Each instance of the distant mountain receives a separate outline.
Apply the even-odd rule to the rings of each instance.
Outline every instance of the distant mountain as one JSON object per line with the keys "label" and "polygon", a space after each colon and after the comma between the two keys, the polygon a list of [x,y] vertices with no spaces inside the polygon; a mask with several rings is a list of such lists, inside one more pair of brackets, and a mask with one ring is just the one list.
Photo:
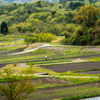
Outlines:
{"label": "distant mountain", "polygon": [[[24,3],[36,1],[37,0],[3,0],[10,3]],[[51,2],[55,2],[55,1],[59,2],[59,0],[43,0],[46,1]]]}
{"label": "distant mountain", "polygon": [[8,4],[9,4],[9,3],[3,0],[0,0],[0,6],[4,6]]}

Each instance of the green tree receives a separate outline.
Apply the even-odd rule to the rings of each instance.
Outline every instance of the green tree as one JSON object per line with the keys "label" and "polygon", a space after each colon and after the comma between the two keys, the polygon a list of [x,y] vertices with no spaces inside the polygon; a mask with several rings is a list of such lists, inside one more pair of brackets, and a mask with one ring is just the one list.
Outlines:
{"label": "green tree", "polygon": [[37,34],[36,37],[38,42],[52,42],[52,41],[57,39],[56,35],[54,35],[51,33],[39,33],[41,34]]}
{"label": "green tree", "polygon": [[31,35],[26,35],[24,38],[24,43],[26,43],[28,47],[28,43],[29,44],[33,43],[37,41],[37,38],[35,36]]}
{"label": "green tree", "polygon": [[1,27],[1,33],[5,34],[4,35],[4,43],[5,41],[5,36],[8,31],[8,28],[6,22],[2,22]]}
{"label": "green tree", "polygon": [[86,25],[84,26],[90,27],[95,25],[97,15],[98,16],[100,16],[100,12],[99,8],[96,8],[91,4],[88,5],[84,7],[81,7],[79,11],[77,13],[75,17],[75,18],[77,21],[77,23],[83,23]]}
{"label": "green tree", "polygon": [[1,27],[1,34],[2,32],[5,36],[8,31],[8,28],[6,22],[2,22]]}
{"label": "green tree", "polygon": [[38,84],[34,85],[33,86],[33,81],[32,77],[33,77],[32,67],[31,67],[26,71],[25,71],[23,75],[23,71],[21,74],[17,74],[15,75],[11,69],[3,69],[5,70],[1,73],[0,74],[0,75],[3,79],[5,81],[4,83],[0,83],[0,92],[3,94],[1,95],[0,96],[0,100],[2,97],[2,100],[24,100],[27,96],[28,95],[32,92],[34,92],[36,89],[36,85]]}

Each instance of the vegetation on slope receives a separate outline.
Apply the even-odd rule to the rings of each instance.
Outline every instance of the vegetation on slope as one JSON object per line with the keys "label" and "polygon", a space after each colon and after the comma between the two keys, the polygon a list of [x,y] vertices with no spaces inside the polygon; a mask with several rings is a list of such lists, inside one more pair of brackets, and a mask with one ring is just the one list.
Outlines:
{"label": "vegetation on slope", "polygon": [[[9,33],[7,34],[15,34],[19,33],[26,34],[26,33],[34,35],[35,34],[43,34],[43,33],[47,35],[47,33],[51,33],[58,36],[60,35],[64,36],[65,34],[65,38],[62,43],[64,44],[81,45],[96,45],[100,44],[99,35],[100,30],[99,29],[100,24],[99,26],[100,20],[99,22],[100,17],[99,13],[100,11],[98,7],[97,3],[87,5],[85,2],[86,1],[73,2],[75,1],[68,1],[65,3],[59,4],[61,3],[50,3],[46,1],[36,1],[32,3],[20,4],[18,4],[14,3],[10,5],[3,7],[0,8],[0,23],[4,22],[5,20],[9,28]],[[35,38],[31,41],[35,42],[36,40],[36,38]],[[89,13],[89,16],[86,14]],[[41,41],[44,42],[48,42],[46,41]],[[78,22],[80,23],[75,23]],[[82,7],[83,6],[85,7]]]}
{"label": "vegetation on slope", "polygon": [[9,4],[10,3],[3,1],[5,0],[0,0],[0,7],[3,6],[5,6]]}

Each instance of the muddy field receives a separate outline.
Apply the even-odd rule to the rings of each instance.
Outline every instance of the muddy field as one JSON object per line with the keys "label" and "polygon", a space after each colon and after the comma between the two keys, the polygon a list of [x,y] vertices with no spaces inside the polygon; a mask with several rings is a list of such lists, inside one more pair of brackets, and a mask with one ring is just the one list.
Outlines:
{"label": "muddy field", "polygon": [[91,71],[79,72],[77,73],[89,74],[100,74],[100,70],[96,70],[98,71]]}
{"label": "muddy field", "polygon": [[40,82],[41,80],[41,83],[48,84],[48,83],[52,84],[56,84],[60,85],[65,84],[71,84],[72,82],[59,79],[52,77],[45,77],[41,78],[33,79],[33,82],[36,83]]}
{"label": "muddy field", "polygon": [[[87,83],[74,85],[68,86],[61,86],[48,88],[40,89],[39,88],[36,92],[29,95],[28,98],[24,99],[27,100],[52,100],[60,98],[69,97],[76,95],[74,96],[78,95],[81,95],[80,91],[74,91],[74,94],[73,92],[74,88],[76,90],[77,88],[77,90],[81,88],[81,89],[87,87],[87,88],[96,87],[94,86],[99,87],[100,85],[100,83],[99,82],[96,82],[92,83]],[[63,95],[62,93],[59,95],[56,94],[61,91],[65,91],[65,92]],[[91,93],[97,93],[95,89],[94,91],[91,91]],[[73,91],[69,93],[68,92],[67,94],[67,90]],[[89,94],[87,91],[85,94]]]}
{"label": "muddy field", "polygon": [[100,69],[100,62],[93,62],[89,63],[91,62],[87,62],[85,63],[81,63],[67,64],[58,65],[46,66],[41,66],[41,67],[52,70],[56,72],[64,72],[78,70],[82,70],[95,69]]}

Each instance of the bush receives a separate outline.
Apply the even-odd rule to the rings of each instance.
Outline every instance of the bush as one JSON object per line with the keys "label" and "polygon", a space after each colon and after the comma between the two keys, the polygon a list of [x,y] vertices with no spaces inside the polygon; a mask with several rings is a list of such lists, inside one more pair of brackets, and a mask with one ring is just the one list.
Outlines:
{"label": "bush", "polygon": [[69,33],[68,31],[64,31],[59,35],[64,36],[65,35],[66,39]]}
{"label": "bush", "polygon": [[42,34],[37,34],[36,37],[38,42],[50,42],[57,39],[56,35],[54,35],[51,33],[40,33]]}
{"label": "bush", "polygon": [[[66,36],[66,39],[62,41],[63,44],[69,44],[69,45],[92,45],[95,44],[95,42],[93,42],[94,41],[93,32],[95,30],[93,28],[89,28],[89,29],[86,27],[80,25],[75,30],[75,32],[72,35],[71,34]],[[97,43],[97,42],[96,43]],[[99,42],[98,42],[99,43]]]}
{"label": "bush", "polygon": [[67,24],[66,27],[67,31],[70,32],[74,32],[75,28],[76,28],[76,24],[74,24],[70,23],[72,24]]}
{"label": "bush", "polygon": [[37,38],[35,36],[31,35],[30,36],[28,35],[27,34],[24,38],[24,43],[28,44],[26,45],[33,43],[37,41]]}
{"label": "bush", "polygon": [[100,19],[96,21],[95,26],[95,32],[96,32],[100,33]]}

